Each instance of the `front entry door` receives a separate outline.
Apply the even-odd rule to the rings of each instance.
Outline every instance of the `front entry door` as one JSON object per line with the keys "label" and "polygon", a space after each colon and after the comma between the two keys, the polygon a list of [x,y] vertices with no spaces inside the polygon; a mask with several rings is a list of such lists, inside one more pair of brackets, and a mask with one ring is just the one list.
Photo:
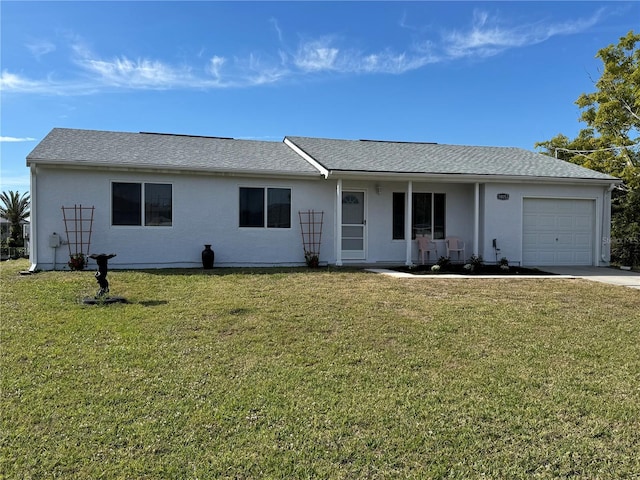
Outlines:
{"label": "front entry door", "polygon": [[365,252],[366,240],[365,235],[366,231],[365,206],[365,191],[342,191],[342,246],[342,259],[351,260],[365,259]]}

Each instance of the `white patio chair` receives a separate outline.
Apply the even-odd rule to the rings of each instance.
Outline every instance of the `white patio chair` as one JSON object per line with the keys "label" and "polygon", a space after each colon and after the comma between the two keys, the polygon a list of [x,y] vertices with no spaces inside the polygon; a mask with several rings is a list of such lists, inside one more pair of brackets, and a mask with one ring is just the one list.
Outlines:
{"label": "white patio chair", "polygon": [[430,260],[430,254],[432,251],[437,258],[437,248],[436,243],[432,241],[431,236],[427,235],[417,235],[416,240],[418,244],[418,253],[421,259],[421,264],[425,263],[424,255],[427,254],[427,260]]}
{"label": "white patio chair", "polygon": [[453,237],[446,237],[445,241],[447,252],[447,256],[451,258],[451,253],[457,253],[457,257],[458,261],[465,259],[465,244],[463,240],[458,237],[451,236]]}

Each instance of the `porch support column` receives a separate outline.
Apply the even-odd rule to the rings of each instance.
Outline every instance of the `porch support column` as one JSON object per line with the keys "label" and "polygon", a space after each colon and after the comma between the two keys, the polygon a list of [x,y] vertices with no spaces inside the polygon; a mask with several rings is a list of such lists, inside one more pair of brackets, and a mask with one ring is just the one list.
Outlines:
{"label": "porch support column", "polygon": [[336,252],[336,266],[342,266],[342,179],[337,179],[336,196],[336,216],[335,214],[336,222],[335,228],[336,230],[336,236],[335,234],[336,242],[335,248]]}
{"label": "porch support column", "polygon": [[474,186],[474,221],[473,244],[473,254],[477,256],[479,253],[479,241],[480,207],[480,184],[476,182]]}
{"label": "porch support column", "polygon": [[33,163],[30,167],[30,199],[31,203],[30,214],[30,221],[29,248],[30,266],[29,271],[33,272],[37,270],[38,256],[38,234],[36,226],[37,222],[37,166]]}
{"label": "porch support column", "polygon": [[412,265],[412,196],[412,192],[413,186],[412,181],[408,181],[407,188],[407,192],[405,200],[405,228],[406,250],[406,259],[405,264],[408,266]]}

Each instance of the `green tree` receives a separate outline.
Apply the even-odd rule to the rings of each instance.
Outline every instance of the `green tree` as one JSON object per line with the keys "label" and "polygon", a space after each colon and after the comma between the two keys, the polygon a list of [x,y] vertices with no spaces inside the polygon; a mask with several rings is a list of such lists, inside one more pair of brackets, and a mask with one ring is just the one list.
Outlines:
{"label": "green tree", "polygon": [[561,133],[550,140],[537,143],[536,147],[542,149],[543,153],[621,178],[625,182],[612,193],[612,235],[614,239],[612,255],[616,261],[640,265],[640,35],[631,31],[616,44],[608,46],[598,51],[596,56],[604,63],[600,78],[595,82],[596,92],[582,93],[575,102],[581,109],[580,120],[588,125],[572,140]]}
{"label": "green tree", "polygon": [[26,220],[30,214],[30,197],[28,193],[21,194],[18,192],[9,191],[0,193],[0,201],[3,203],[0,206],[0,217],[9,221],[10,227],[10,240],[14,246],[22,246],[24,241],[22,237],[22,222]]}

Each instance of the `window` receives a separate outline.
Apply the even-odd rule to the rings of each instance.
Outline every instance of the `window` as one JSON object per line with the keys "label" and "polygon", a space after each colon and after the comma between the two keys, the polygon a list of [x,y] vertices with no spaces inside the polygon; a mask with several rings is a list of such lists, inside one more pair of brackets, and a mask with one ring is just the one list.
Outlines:
{"label": "window", "polygon": [[393,235],[392,239],[404,239],[405,233],[405,192],[393,192],[393,204],[392,208],[393,222],[392,231]]}
{"label": "window", "polygon": [[[445,194],[437,193],[429,193],[415,192],[412,196],[412,238],[415,238],[416,234],[425,234],[432,235],[433,239],[445,239]],[[392,221],[392,239],[405,239],[405,192],[393,192]]]}
{"label": "window", "polygon": [[287,188],[240,187],[239,194],[239,227],[291,228],[291,189]]}
{"label": "window", "polygon": [[141,184],[137,183],[114,183],[112,185],[112,225],[141,225]]}
{"label": "window", "polygon": [[145,226],[172,226],[172,186],[169,184],[161,184],[145,183]]}
{"label": "window", "polygon": [[142,226],[143,207],[144,205],[144,226],[172,226],[172,184],[112,182],[112,225],[121,226]]}

